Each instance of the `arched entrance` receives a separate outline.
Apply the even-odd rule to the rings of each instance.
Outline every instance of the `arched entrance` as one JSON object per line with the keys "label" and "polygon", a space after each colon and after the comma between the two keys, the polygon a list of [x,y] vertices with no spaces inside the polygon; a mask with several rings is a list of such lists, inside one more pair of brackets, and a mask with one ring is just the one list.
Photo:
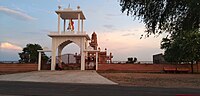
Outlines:
{"label": "arched entrance", "polygon": [[78,33],[80,34],[76,33],[78,34],[63,33],[65,34],[49,34],[49,35],[52,39],[52,53],[51,66],[51,70],[55,70],[56,64],[56,56],[57,54],[59,61],[60,66],[62,62],[61,54],[64,47],[71,43],[75,43],[76,45],[80,47],[80,51],[81,63],[81,70],[85,70],[85,54],[84,50],[86,49],[86,46],[88,46],[88,40],[90,40],[89,36],[86,34]]}
{"label": "arched entrance", "polygon": [[81,57],[80,52],[81,54],[80,50],[80,46],[77,45],[76,42],[70,41],[72,40],[68,40],[62,43],[58,46],[58,56],[56,58],[56,69],[63,68],[61,69],[68,70],[80,70],[81,66]]}

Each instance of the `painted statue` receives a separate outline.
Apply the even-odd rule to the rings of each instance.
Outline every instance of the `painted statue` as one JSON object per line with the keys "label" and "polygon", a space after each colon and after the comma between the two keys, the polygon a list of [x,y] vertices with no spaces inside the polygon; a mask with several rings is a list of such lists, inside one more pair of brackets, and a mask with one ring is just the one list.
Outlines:
{"label": "painted statue", "polygon": [[74,31],[74,23],[72,19],[70,19],[69,22],[67,30]]}

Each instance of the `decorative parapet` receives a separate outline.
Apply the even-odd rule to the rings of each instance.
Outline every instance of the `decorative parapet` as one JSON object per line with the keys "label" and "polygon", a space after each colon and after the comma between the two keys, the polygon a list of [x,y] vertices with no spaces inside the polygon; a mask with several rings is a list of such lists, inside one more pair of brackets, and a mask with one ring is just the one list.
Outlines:
{"label": "decorative parapet", "polygon": [[87,35],[86,32],[76,32],[68,31],[66,32],[60,32],[62,33],[54,32],[50,32],[49,35]]}
{"label": "decorative parapet", "polygon": [[50,32],[48,35],[48,36],[53,37],[84,37],[88,40],[90,40],[90,38],[87,33],[86,35],[86,32],[74,32],[70,31],[68,32],[60,32],[62,33],[54,32]]}

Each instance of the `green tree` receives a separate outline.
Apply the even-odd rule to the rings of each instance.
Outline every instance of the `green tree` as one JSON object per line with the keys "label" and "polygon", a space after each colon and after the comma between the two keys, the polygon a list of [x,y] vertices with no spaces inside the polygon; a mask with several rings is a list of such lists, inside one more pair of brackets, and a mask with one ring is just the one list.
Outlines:
{"label": "green tree", "polygon": [[137,63],[137,58],[135,56],[134,58],[130,57],[126,59],[128,59],[129,60],[125,63],[129,63],[134,64],[136,61]]}
{"label": "green tree", "polygon": [[134,63],[137,62],[137,58],[135,56],[133,61]]}
{"label": "green tree", "polygon": [[195,31],[200,29],[200,0],[120,0],[120,6],[122,7],[121,11],[127,13],[127,14],[139,19],[140,20],[145,23],[146,31],[146,37],[148,37],[152,34],[157,35],[155,34],[169,33],[169,36],[168,36],[162,40],[161,45],[161,49],[165,49],[165,58],[167,61],[179,63],[184,62],[191,62],[192,70],[193,68],[193,63],[198,60],[199,60],[199,53],[200,46],[199,41],[200,43],[199,31]]}
{"label": "green tree", "polygon": [[[24,47],[22,51],[24,52],[20,53],[19,54],[20,59],[19,62],[22,63],[37,63],[38,61],[38,54],[39,54],[37,50],[42,50],[42,47],[38,44],[27,44],[26,47]],[[42,60],[45,61],[49,60],[48,59],[48,58],[43,51],[41,55],[42,56]]]}
{"label": "green tree", "polygon": [[164,32],[168,32],[170,34],[176,34],[177,32],[188,31],[199,28],[200,18],[200,0],[120,0],[120,6],[122,7],[121,11],[124,12],[128,13],[127,14],[139,19],[145,23],[146,30],[147,34],[146,35],[147,37],[152,34],[160,34]]}
{"label": "green tree", "polygon": [[164,57],[166,61],[176,63],[180,63],[182,62],[181,57],[183,51],[182,50],[183,46],[183,42],[179,39],[175,39],[175,40],[173,39],[163,38],[161,44],[161,49],[165,49],[165,50],[164,54],[165,53]]}
{"label": "green tree", "polygon": [[179,32],[181,33],[176,36],[172,36],[169,40],[168,38],[163,38],[161,45],[161,49],[165,49],[165,53],[164,56],[166,61],[171,62],[181,63],[182,62],[190,62],[191,64],[192,72],[193,74],[193,66],[194,62],[196,62],[200,60],[200,31],[196,30],[197,31],[185,32]]}

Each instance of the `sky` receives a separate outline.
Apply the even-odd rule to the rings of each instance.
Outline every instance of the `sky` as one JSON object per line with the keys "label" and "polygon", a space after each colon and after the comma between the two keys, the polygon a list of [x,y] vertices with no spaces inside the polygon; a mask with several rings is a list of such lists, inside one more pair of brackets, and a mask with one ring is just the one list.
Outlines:
{"label": "sky", "polygon": [[[160,44],[161,40],[164,36],[163,35],[157,36],[151,36],[147,38],[140,39],[140,35],[145,34],[145,27],[144,23],[139,20],[134,20],[134,18],[121,12],[121,8],[119,4],[119,0],[0,0],[0,57],[0,61],[15,61],[19,60],[18,53],[23,51],[22,50],[25,46],[30,43],[35,44],[39,44],[43,47],[47,47],[51,50],[51,38],[47,36],[51,32],[57,30],[57,14],[54,12],[58,9],[58,5],[62,6],[62,8],[66,8],[70,5],[71,9],[76,9],[78,5],[83,12],[86,18],[84,22],[84,32],[85,30],[90,37],[93,32],[96,32],[98,37],[98,43],[99,47],[103,50],[107,47],[108,52],[112,52],[114,57],[113,60],[116,61],[127,61],[127,57],[136,57],[140,61],[153,61],[152,55],[164,52],[160,48]],[[79,48],[76,44],[72,43],[65,47],[62,54],[71,53],[79,53]],[[50,52],[46,54],[50,56]]]}

